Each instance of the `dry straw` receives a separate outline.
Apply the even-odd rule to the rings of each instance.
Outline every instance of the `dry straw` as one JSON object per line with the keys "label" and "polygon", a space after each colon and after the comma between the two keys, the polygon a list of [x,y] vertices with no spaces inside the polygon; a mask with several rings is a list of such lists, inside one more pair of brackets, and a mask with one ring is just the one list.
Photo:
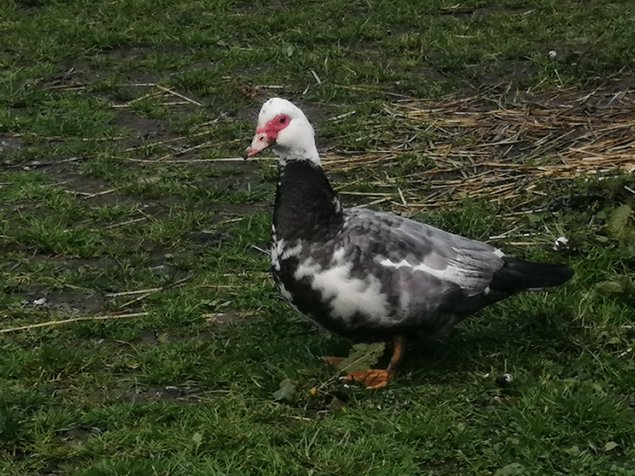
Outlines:
{"label": "dry straw", "polygon": [[[583,95],[572,89],[560,90],[551,95],[517,98],[511,101],[481,94],[465,98],[433,100],[404,99],[387,106],[385,112],[393,116],[396,124],[394,136],[398,141],[383,147],[383,151],[350,155],[332,154],[326,155],[325,168],[346,171],[372,167],[389,167],[399,164],[406,152],[431,159],[433,165],[403,177],[401,181],[413,185],[413,191],[392,186],[391,202],[393,206],[412,210],[457,204],[467,198],[497,201],[533,202],[544,195],[537,185],[545,180],[560,181],[595,176],[603,177],[623,173],[635,173],[635,101],[631,90],[606,87]],[[374,184],[385,193],[388,180],[381,179]],[[368,124],[369,132],[384,125]],[[421,195],[421,184],[429,190]]]}

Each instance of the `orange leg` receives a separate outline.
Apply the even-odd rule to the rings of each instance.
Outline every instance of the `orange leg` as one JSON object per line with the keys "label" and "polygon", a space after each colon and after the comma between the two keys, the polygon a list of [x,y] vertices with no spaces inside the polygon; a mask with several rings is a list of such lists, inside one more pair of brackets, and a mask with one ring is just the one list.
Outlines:
{"label": "orange leg", "polygon": [[385,387],[395,376],[404,357],[405,347],[405,337],[401,336],[395,336],[393,340],[393,353],[389,364],[386,369],[373,369],[351,372],[340,379],[344,382],[358,382],[370,389],[377,389]]}

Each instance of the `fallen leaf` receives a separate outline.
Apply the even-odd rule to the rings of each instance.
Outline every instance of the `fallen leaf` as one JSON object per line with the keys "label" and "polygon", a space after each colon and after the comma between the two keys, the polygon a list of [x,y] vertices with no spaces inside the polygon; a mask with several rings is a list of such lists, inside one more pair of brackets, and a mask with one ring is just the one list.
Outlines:
{"label": "fallen leaf", "polygon": [[619,446],[617,443],[613,441],[610,441],[605,444],[604,449],[605,452],[611,451],[613,450]]}
{"label": "fallen leaf", "polygon": [[632,234],[635,234],[635,230],[629,224],[632,213],[632,208],[628,205],[625,204],[613,210],[607,221],[607,233],[609,237],[617,241],[624,239]]}
{"label": "fallen leaf", "polygon": [[616,281],[603,281],[595,284],[595,289],[600,295],[610,297],[615,296],[621,294],[623,288],[622,284]]}
{"label": "fallen leaf", "polygon": [[595,291],[602,296],[614,298],[622,298],[627,301],[633,301],[633,297],[635,296],[635,281],[626,276],[620,276],[618,279],[609,281],[603,281],[595,285]]}
{"label": "fallen leaf", "polygon": [[335,367],[339,372],[351,372],[371,369],[375,366],[384,353],[385,349],[385,343],[375,343],[371,344],[358,344],[354,345],[350,354],[345,359],[338,363]]}
{"label": "fallen leaf", "polygon": [[283,380],[280,384],[279,389],[272,394],[274,400],[277,401],[288,400],[286,401],[292,400],[295,396],[297,383],[288,378]]}
{"label": "fallen leaf", "polygon": [[317,387],[312,387],[308,392],[310,396],[314,397],[318,395],[319,391]]}

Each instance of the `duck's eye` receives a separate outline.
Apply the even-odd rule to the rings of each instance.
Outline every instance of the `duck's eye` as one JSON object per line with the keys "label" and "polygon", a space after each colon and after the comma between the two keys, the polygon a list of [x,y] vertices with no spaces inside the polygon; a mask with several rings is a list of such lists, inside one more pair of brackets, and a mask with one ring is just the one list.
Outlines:
{"label": "duck's eye", "polygon": [[286,117],[281,117],[279,121],[280,124],[284,124],[286,121]]}

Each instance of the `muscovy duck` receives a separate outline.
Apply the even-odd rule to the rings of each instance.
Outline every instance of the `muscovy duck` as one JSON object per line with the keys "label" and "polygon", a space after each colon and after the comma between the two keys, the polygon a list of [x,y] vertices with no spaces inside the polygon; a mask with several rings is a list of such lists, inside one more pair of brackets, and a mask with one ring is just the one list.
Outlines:
{"label": "muscovy duck", "polygon": [[[282,295],[301,313],[333,332],[357,342],[393,341],[393,354],[388,368],[351,372],[342,380],[359,382],[370,388],[383,388],[394,376],[403,358],[405,342],[422,337],[435,337],[443,334],[462,319],[486,306],[524,290],[539,289],[561,285],[572,277],[573,273],[569,268],[554,264],[529,262],[507,256],[495,247],[390,213],[361,208],[344,208],[322,169],[314,138],[313,128],[302,111],[286,99],[273,98],[264,103],[259,114],[256,132],[250,147],[245,151],[245,158],[252,157],[269,147],[279,156],[279,174],[273,214],[271,258],[271,271]],[[335,363],[339,358],[327,357],[328,362]]]}

